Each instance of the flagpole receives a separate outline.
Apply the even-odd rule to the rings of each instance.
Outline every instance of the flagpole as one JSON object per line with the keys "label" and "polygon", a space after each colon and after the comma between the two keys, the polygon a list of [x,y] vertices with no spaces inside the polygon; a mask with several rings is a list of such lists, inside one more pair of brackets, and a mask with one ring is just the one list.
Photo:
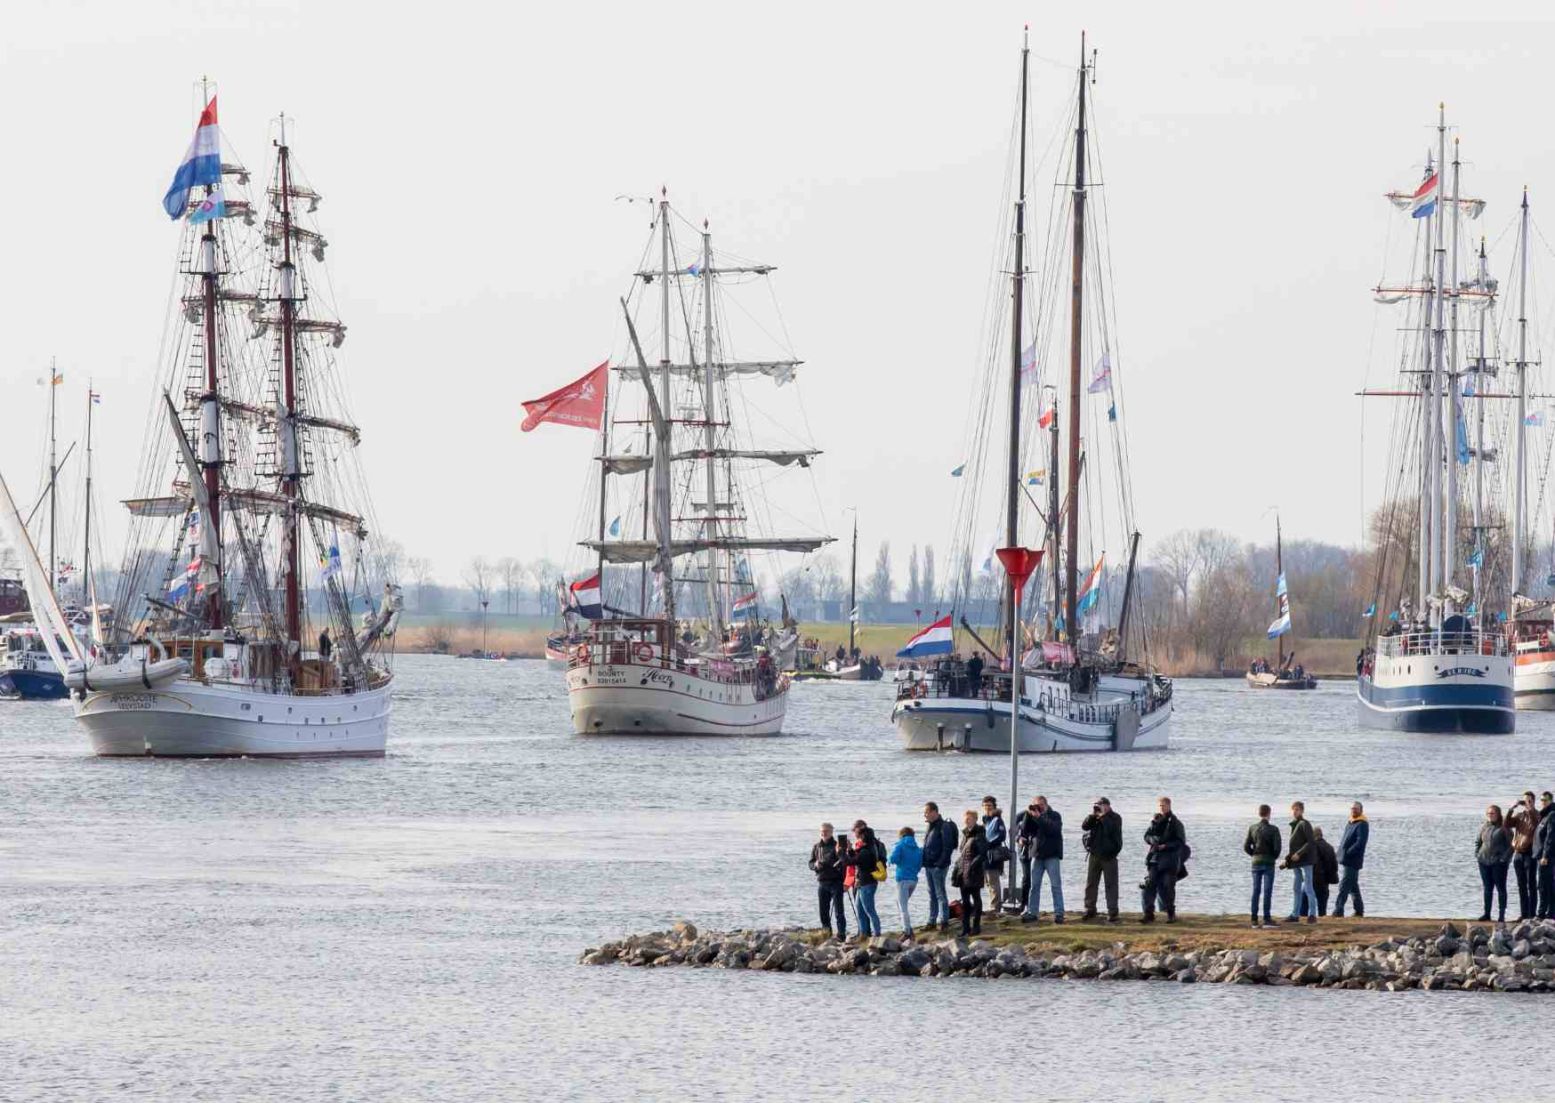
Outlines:
{"label": "flagpole", "polygon": [[1515,454],[1513,465],[1514,490],[1511,595],[1519,593],[1522,579],[1526,497],[1525,458],[1526,443],[1527,353],[1527,328],[1526,295],[1527,290],[1529,209],[1527,190],[1525,186],[1521,207],[1520,232],[1519,313],[1518,321],[1519,333],[1517,368],[1517,399],[1514,441]]}
{"label": "flagpole", "polygon": [[56,546],[57,524],[57,475],[58,471],[56,427],[56,394],[59,381],[56,359],[51,357],[49,395],[49,438],[50,446],[49,483],[49,585],[51,593],[57,594],[57,563]]}

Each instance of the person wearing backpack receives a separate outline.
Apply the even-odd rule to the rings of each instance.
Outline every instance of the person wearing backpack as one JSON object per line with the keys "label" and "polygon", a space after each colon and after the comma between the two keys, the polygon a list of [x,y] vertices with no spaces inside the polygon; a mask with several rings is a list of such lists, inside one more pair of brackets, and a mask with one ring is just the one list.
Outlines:
{"label": "person wearing backpack", "polygon": [[1304,802],[1296,801],[1291,806],[1292,819],[1290,824],[1289,849],[1282,866],[1293,871],[1293,894],[1291,911],[1284,921],[1288,923],[1300,923],[1303,900],[1309,906],[1307,922],[1314,925],[1317,921],[1317,902],[1313,877],[1313,868],[1316,856],[1315,837],[1311,823],[1304,818]]}
{"label": "person wearing backpack", "polygon": [[[1258,810],[1259,820],[1249,827],[1243,845],[1244,852],[1252,859],[1252,874],[1251,926],[1256,929],[1263,925],[1273,925],[1272,913],[1272,900],[1276,869],[1281,850],[1281,836],[1279,830],[1271,821],[1272,810],[1268,804],[1261,804]],[[1262,925],[1259,916],[1260,894],[1262,898]]]}
{"label": "person wearing backpack", "polygon": [[1098,888],[1104,881],[1109,923],[1117,923],[1119,919],[1117,860],[1123,845],[1121,817],[1113,810],[1108,798],[1102,797],[1093,806],[1092,813],[1082,820],[1082,843],[1087,853],[1087,870],[1082,921],[1094,921],[1098,918],[1097,906]]}
{"label": "person wearing backpack", "polygon": [[930,801],[925,804],[924,815],[927,826],[923,846],[923,868],[928,885],[929,897],[929,926],[938,926],[941,932],[949,930],[950,911],[946,883],[947,873],[957,856],[958,836],[956,826],[941,815],[937,803]]}
{"label": "person wearing backpack", "polygon": [[983,798],[981,823],[984,829],[987,849],[987,860],[985,878],[985,886],[988,891],[987,904],[990,910],[997,915],[1001,908],[1001,874],[1010,856],[1008,844],[1008,831],[996,797],[990,795]]}
{"label": "person wearing backpack", "polygon": [[847,936],[846,914],[844,904],[844,882],[847,871],[845,844],[835,836],[832,824],[822,823],[820,839],[812,846],[809,868],[816,874],[821,924],[828,937],[832,936],[834,918],[836,936],[845,940]]}
{"label": "person wearing backpack", "polygon": [[1165,912],[1167,923],[1176,923],[1176,883],[1185,873],[1184,867],[1189,851],[1183,824],[1173,813],[1171,798],[1163,796],[1158,799],[1158,812],[1153,818],[1144,836],[1147,845],[1146,876],[1143,884],[1142,923],[1154,923],[1157,906]]}
{"label": "person wearing backpack", "polygon": [[860,819],[853,826],[854,842],[845,860],[853,870],[856,914],[861,937],[884,934],[876,908],[875,896],[879,883],[885,880],[887,853],[883,844],[864,820]]}
{"label": "person wearing backpack", "polygon": [[917,885],[922,863],[922,851],[918,844],[913,827],[905,826],[900,829],[898,839],[889,856],[889,864],[895,868],[895,877],[903,934],[907,938],[913,938],[913,931],[909,910],[909,902]]}

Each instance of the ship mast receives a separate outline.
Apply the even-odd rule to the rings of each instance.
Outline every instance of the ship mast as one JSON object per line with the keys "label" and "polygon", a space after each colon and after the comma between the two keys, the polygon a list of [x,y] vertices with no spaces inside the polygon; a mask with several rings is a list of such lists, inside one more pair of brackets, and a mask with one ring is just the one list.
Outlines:
{"label": "ship mast", "polygon": [[[659,213],[661,237],[661,323],[660,404],[663,415],[662,435],[667,438],[659,441],[655,461],[655,490],[657,499],[667,499],[670,472],[658,470],[661,464],[667,465],[670,461],[672,443],[669,439],[673,417],[670,400],[671,357],[670,344],[670,235],[667,187],[661,186]],[[659,527],[662,599],[663,615],[669,623],[671,639],[675,634],[675,614],[673,560],[670,555],[673,539],[670,530],[670,503],[666,500],[656,500],[655,509],[661,522]]]}
{"label": "ship mast", "polygon": [[57,524],[57,477],[58,471],[56,421],[56,393],[60,378],[57,371],[57,361],[51,357],[49,391],[49,480],[48,484],[49,504],[49,588],[51,593],[57,594],[57,559],[56,546]]}
{"label": "ship mast", "polygon": [[1088,67],[1085,58],[1085,38],[1082,31],[1082,43],[1075,150],[1075,173],[1073,195],[1073,231],[1070,380],[1068,417],[1067,514],[1064,520],[1065,552],[1064,619],[1066,634],[1075,644],[1073,651],[1075,663],[1079,661],[1077,611],[1078,514],[1081,452],[1080,425],[1085,227],[1085,192],[1086,80]]}
{"label": "ship mast", "polygon": [[1442,541],[1444,594],[1454,588],[1455,564],[1457,549],[1457,513],[1459,445],[1458,429],[1460,404],[1458,378],[1458,313],[1461,290],[1459,283],[1459,246],[1461,165],[1459,151],[1459,139],[1454,137],[1453,182],[1451,205],[1451,248],[1450,277],[1451,299],[1448,328],[1451,335],[1449,354],[1444,365],[1446,383],[1444,397],[1444,441],[1451,441],[1444,448],[1446,464],[1445,521]]}
{"label": "ship mast", "polygon": [[1061,603],[1060,545],[1060,506],[1058,484],[1060,441],[1057,394],[1057,387],[1051,387],[1052,408],[1049,429],[1049,456],[1045,478],[1048,491],[1048,527],[1049,531],[1048,568],[1052,582],[1052,601],[1048,617],[1049,639],[1057,640],[1057,620]]}
{"label": "ship mast", "polygon": [[1512,535],[1512,559],[1510,592],[1514,596],[1520,592],[1522,583],[1526,501],[1525,452],[1526,445],[1525,428],[1527,389],[1527,308],[1529,204],[1526,186],[1521,207],[1519,246],[1520,253],[1517,382],[1517,397],[1514,421],[1514,455],[1512,467],[1514,482],[1514,499]]}
{"label": "ship mast", "polygon": [[[1432,519],[1430,541],[1421,554],[1429,557],[1429,582],[1428,597],[1441,594],[1443,586],[1442,540],[1445,533],[1445,512],[1442,497],[1442,464],[1447,452],[1443,431],[1445,322],[1444,317],[1447,212],[1444,208],[1445,190],[1442,174],[1445,169],[1445,107],[1439,104],[1436,201],[1433,219],[1435,249],[1433,287],[1428,413],[1431,429],[1428,459],[1428,489]],[[1441,611],[1439,606],[1430,616],[1430,622],[1437,626],[1441,624]]]}
{"label": "ship mast", "polygon": [[858,536],[857,515],[855,510],[853,526],[850,572],[849,611],[848,615],[849,627],[848,657],[851,662],[855,641],[857,598],[856,594],[857,578],[857,560]]}
{"label": "ship mast", "polygon": [[278,145],[281,216],[282,259],[278,277],[278,295],[280,302],[282,367],[281,396],[284,424],[279,427],[282,445],[282,493],[288,500],[283,541],[285,558],[284,607],[284,625],[289,656],[301,659],[301,611],[300,607],[298,502],[301,474],[297,432],[296,353],[296,305],[299,298],[292,252],[293,242],[289,153],[285,131],[285,118],[282,114]]}
{"label": "ship mast", "polygon": [[[1475,408],[1476,418],[1473,475],[1473,525],[1474,547],[1476,554],[1482,545],[1484,520],[1483,504],[1484,428],[1484,399],[1476,397]],[[1476,396],[1483,391],[1486,370],[1485,350],[1486,318],[1490,305],[1488,300],[1479,310],[1478,347],[1475,374]],[[1488,298],[1490,293],[1487,272],[1485,240],[1482,236],[1479,252],[1478,287]],[[1473,584],[1473,604],[1477,621],[1481,621],[1479,580],[1482,567],[1477,553],[1472,572]]]}
{"label": "ship mast", "polygon": [[[1020,89],[1020,140],[1018,194],[1015,212],[1014,269],[1013,274],[1010,397],[1007,486],[1006,547],[1019,547],[1019,505],[1020,483],[1022,328],[1025,228],[1027,108],[1029,76],[1029,29],[1023,35]],[[1007,646],[1012,676],[1018,680],[1020,664],[1019,617],[1014,576],[1006,572],[1005,615]],[[1011,738],[1012,747],[1018,742],[1012,725]]]}
{"label": "ship mast", "polygon": [[82,589],[84,603],[89,606],[94,643],[100,642],[99,624],[95,589],[92,574],[91,549],[92,505],[93,409],[95,394],[89,379],[85,445],[84,529]]}
{"label": "ship mast", "polygon": [[[205,390],[201,398],[200,433],[200,459],[207,500],[207,515],[201,522],[210,529],[201,542],[201,578],[215,578],[207,596],[207,625],[214,632],[224,627],[220,482],[222,462],[216,326],[217,321],[218,285],[216,219],[205,221],[200,243],[199,271],[202,278]],[[215,563],[204,563],[206,550],[214,551]],[[215,186],[207,184],[203,187],[208,198],[215,190]],[[203,89],[202,100],[209,102],[208,89]]]}
{"label": "ship mast", "polygon": [[719,507],[717,492],[714,425],[716,406],[715,373],[713,354],[713,263],[708,222],[704,219],[702,235],[702,268],[704,315],[703,365],[704,383],[703,415],[704,419],[705,487],[707,498],[704,526],[705,537],[708,542],[706,565],[706,586],[711,640],[722,641],[724,633],[718,593],[718,551],[713,545],[717,538],[717,522]]}

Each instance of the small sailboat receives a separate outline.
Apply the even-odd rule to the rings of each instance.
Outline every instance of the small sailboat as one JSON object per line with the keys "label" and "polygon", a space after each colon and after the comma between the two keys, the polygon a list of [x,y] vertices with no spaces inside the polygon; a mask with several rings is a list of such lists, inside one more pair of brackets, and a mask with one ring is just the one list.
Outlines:
{"label": "small sailboat", "polygon": [[[783,672],[798,641],[786,615],[781,629],[763,625],[748,556],[763,552],[810,553],[832,541],[825,535],[751,535],[754,520],[771,515],[766,500],[772,469],[807,468],[819,451],[809,447],[757,447],[744,406],[730,392],[732,381],[789,383],[800,361],[785,357],[742,361],[731,356],[717,298],[723,281],[765,279],[774,267],[715,254],[706,222],[691,263],[680,258],[671,225],[678,217],[661,190],[654,223],[660,263],[636,275],[644,289],[657,282],[661,352],[657,364],[649,364],[629,305],[622,301],[631,352],[615,370],[622,381],[641,385],[644,409],[636,419],[617,415],[617,423],[645,430],[643,450],[611,454],[611,413],[602,414],[599,525],[596,537],[583,543],[598,556],[593,611],[586,634],[570,651],[566,676],[573,728],[579,734],[771,735],[782,731],[791,679]],[[623,515],[643,517],[641,537],[613,536],[604,524],[610,482],[641,476],[641,495]],[[619,584],[623,567],[639,566],[635,614],[604,598],[612,566]],[[755,488],[745,488],[739,474],[756,466],[768,471]],[[676,316],[684,321],[683,356],[675,357]]]}
{"label": "small sailboat", "polygon": [[[1317,688],[1317,680],[1296,663],[1291,607],[1283,564],[1282,539],[1278,514],[1276,520],[1276,556],[1275,619],[1268,628],[1267,637],[1276,641],[1277,655],[1275,664],[1271,667],[1263,660],[1256,660],[1246,675],[1247,682],[1252,688],[1269,689],[1310,690]],[[1291,649],[1288,654],[1283,650],[1286,636],[1290,637]]]}
{"label": "small sailboat", "polygon": [[[1483,203],[1460,197],[1461,169],[1455,141],[1450,195],[1442,178],[1447,162],[1445,110],[1440,108],[1437,144],[1418,189],[1388,197],[1417,220],[1412,276],[1404,286],[1376,289],[1379,302],[1407,304],[1413,315],[1403,332],[1405,344],[1399,389],[1381,393],[1414,402],[1417,416],[1396,418],[1387,470],[1415,475],[1385,480],[1393,489],[1385,516],[1415,514],[1419,525],[1401,536],[1403,561],[1389,564],[1385,555],[1368,615],[1391,607],[1381,632],[1375,631],[1359,658],[1356,685],[1358,717],[1364,727],[1407,732],[1505,734],[1515,729],[1513,660],[1504,633],[1484,626],[1479,591],[1486,514],[1480,496],[1479,466],[1488,459],[1480,437],[1471,449],[1462,406],[1465,374],[1480,397],[1489,373],[1483,354],[1465,370],[1457,357],[1460,307],[1473,301],[1466,289],[1485,301],[1484,287],[1465,289],[1458,276],[1460,221],[1464,213],[1476,216]],[[1460,534],[1460,467],[1474,474],[1473,523],[1468,554]],[[1460,587],[1469,567],[1475,594]]]}
{"label": "small sailboat", "polygon": [[848,617],[849,633],[846,649],[839,645],[837,654],[825,662],[823,670],[841,681],[875,681],[883,678],[883,669],[878,660],[863,655],[856,643],[856,635],[858,616],[857,589],[858,555],[858,535],[857,516],[855,511],[852,536],[850,562],[850,583]]}
{"label": "small sailboat", "polygon": [[[309,216],[322,197],[299,179],[283,117],[265,203],[257,208],[246,195],[247,169],[223,156],[214,97],[210,96],[188,153],[162,205],[184,228],[180,253],[183,284],[172,339],[167,387],[158,398],[138,497],[126,502],[133,520],[115,608],[122,611],[100,649],[85,651],[67,630],[65,613],[41,581],[36,554],[30,555],[29,592],[70,652],[66,680],[75,696],[75,714],[97,754],[108,756],[382,756],[391,712],[391,645],[402,602],[369,538],[376,533],[356,448],[361,435],[346,413],[335,355],[346,332],[327,304],[327,284],[319,270],[327,243]],[[0,502],[0,520],[15,529],[15,503],[7,490]]]}
{"label": "small sailboat", "polygon": [[[1067,215],[1070,249],[1062,261],[1072,273],[1068,285],[1067,460],[1060,472],[1057,400],[1035,421],[1050,432],[1045,480],[1051,494],[1046,511],[1029,502],[1045,523],[1048,566],[1053,595],[1044,639],[1029,648],[1013,579],[1006,574],[997,643],[989,644],[962,615],[960,627],[967,645],[989,655],[963,661],[955,653],[956,622],[946,613],[908,642],[898,658],[935,658],[924,677],[900,682],[892,718],[903,746],[910,750],[945,750],[1034,753],[1159,749],[1167,746],[1173,684],[1152,668],[1144,634],[1136,630],[1137,648],[1131,655],[1128,622],[1139,533],[1133,526],[1132,497],[1108,332],[1111,311],[1085,297],[1105,285],[1092,269],[1099,248],[1087,238],[1090,160],[1087,153],[1087,95],[1095,67],[1082,39],[1077,81],[1070,202]],[[1003,541],[1009,548],[1021,548],[1022,498],[1033,478],[1021,461],[1028,425],[1022,418],[1022,390],[1039,365],[1036,340],[1027,346],[1024,313],[1028,48],[1021,52],[1018,195],[1014,213],[1011,332],[1000,347],[1009,351],[1008,402]],[[1082,508],[1082,457],[1088,483],[1096,467],[1108,462],[1115,470],[1094,482],[1118,487],[1116,507],[1129,550],[1123,597],[1115,628],[1103,624],[1104,536],[1108,504],[1099,493]],[[1087,525],[1095,563],[1081,581],[1081,525]],[[970,533],[959,538],[961,577],[971,577]],[[1096,360],[1087,385],[1082,374],[1088,348]],[[1020,679],[1018,713],[1011,707],[1012,676]],[[963,494],[973,495],[982,479],[969,474]],[[1093,418],[1082,449],[1082,409]],[[1068,483],[1063,501],[1057,497],[1059,475]],[[967,586],[960,586],[958,606],[968,604]],[[1058,316],[1063,309],[1055,300],[1047,316]],[[1084,407],[1084,395],[1102,396]]]}

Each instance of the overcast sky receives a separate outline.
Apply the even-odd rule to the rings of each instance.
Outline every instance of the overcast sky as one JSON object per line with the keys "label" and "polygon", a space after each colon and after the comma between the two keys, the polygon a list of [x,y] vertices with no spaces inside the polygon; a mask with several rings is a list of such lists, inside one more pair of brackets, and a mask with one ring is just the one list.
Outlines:
{"label": "overcast sky", "polygon": [[[411,553],[431,556],[450,580],[471,555],[564,556],[595,443],[587,433],[555,427],[520,435],[521,403],[573,378],[612,352],[619,295],[644,243],[645,211],[612,199],[665,185],[687,218],[706,217],[729,248],[773,264],[820,460],[821,509],[840,536],[846,505],[862,507],[865,543],[942,545],[979,330],[996,233],[1022,22],[1031,21],[1037,143],[1059,126],[1082,27],[1072,5],[433,4],[137,2],[24,4],[7,8],[0,86],[6,121],[3,401],[0,405],[0,469],[21,488],[36,485],[45,392],[33,383],[55,356],[72,386],[94,376],[101,393],[100,477],[109,500],[127,496],[146,412],[162,380],[157,357],[179,233],[158,204],[190,137],[200,75],[219,80],[223,131],[253,169],[268,165],[268,121],[282,110],[297,119],[293,148],[326,203],[319,211],[340,311],[351,330],[343,354],[381,522]],[[1484,231],[1501,246],[1523,183],[1555,207],[1555,147],[1540,122],[1555,36],[1545,5],[1498,5],[1499,16],[1465,19],[1465,5],[1227,5],[1088,4],[1085,28],[1100,54],[1097,94],[1140,520],[1147,543],[1181,527],[1213,526],[1267,541],[1267,506],[1280,504],[1287,534],[1356,544],[1362,527],[1359,387],[1387,361],[1393,322],[1370,303],[1392,213],[1380,193],[1415,182],[1441,99],[1462,136],[1467,189],[1490,200]]]}

